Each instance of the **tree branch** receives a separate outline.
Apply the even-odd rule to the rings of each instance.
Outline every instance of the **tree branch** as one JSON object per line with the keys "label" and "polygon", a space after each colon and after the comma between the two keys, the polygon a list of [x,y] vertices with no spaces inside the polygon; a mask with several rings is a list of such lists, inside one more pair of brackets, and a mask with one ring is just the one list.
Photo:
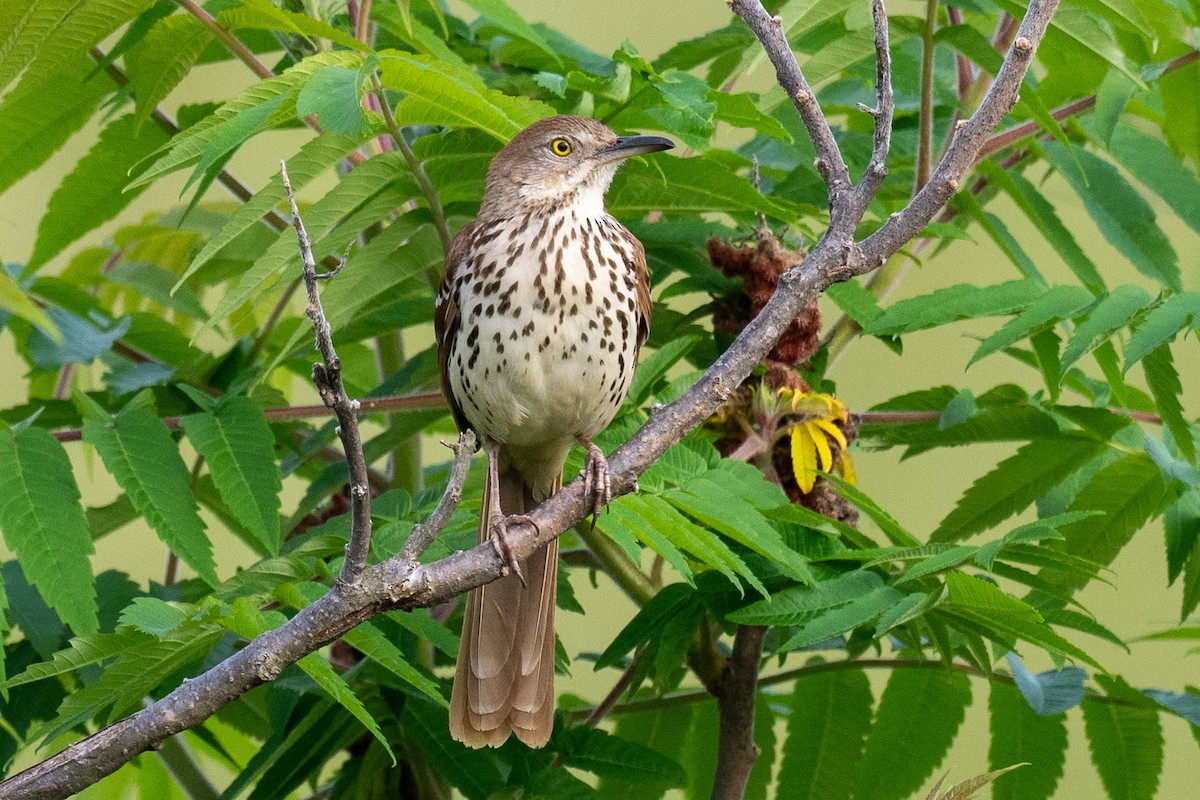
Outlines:
{"label": "tree branch", "polygon": [[752,768],[761,751],[754,741],[755,702],[760,664],[766,627],[740,625],[735,634],[732,654],[727,663],[717,694],[719,729],[717,761],[712,796],[713,800],[739,800],[743,797]]}
{"label": "tree branch", "polygon": [[322,355],[323,363],[313,363],[312,378],[324,403],[338,418],[337,432],[346,455],[350,481],[351,526],[350,539],[345,550],[346,557],[337,580],[338,584],[356,584],[360,578],[368,556],[371,534],[370,493],[367,468],[357,421],[358,403],[347,396],[341,376],[341,363],[333,344],[330,326],[323,312],[317,288],[318,279],[334,277],[342,267],[318,276],[309,238],[298,209],[285,164],[281,160],[281,180],[291,211],[302,259],[303,279],[308,296],[307,313],[315,330],[315,347]]}
{"label": "tree branch", "polygon": [[[641,473],[726,401],[806,304],[834,282],[871,271],[920,232],[952,194],[989,135],[1015,101],[1017,90],[1058,0],[1033,0],[1000,72],[976,113],[962,124],[927,185],[907,207],[861,243],[854,243],[848,177],[835,143],[779,27],[758,3],[735,0],[734,9],[748,19],[789,89],[808,92],[807,101],[793,96],[831,179],[831,229],[801,263],[781,276],[776,294],[691,389],[671,403],[654,408],[644,426],[608,459],[614,495],[629,493]],[[389,610],[433,606],[500,577],[505,567],[492,544],[487,542],[434,563],[416,565],[398,556],[365,570],[357,582],[337,581],[325,596],[300,611],[277,630],[265,632],[213,669],[182,684],[155,703],[0,784],[0,798],[61,798],[82,790],[167,737],[199,723],[252,688],[275,678],[281,670],[376,614]],[[510,556],[522,560],[586,516],[592,509],[581,480],[577,479],[529,513],[532,523],[509,533]],[[743,649],[753,645],[744,634]]]}

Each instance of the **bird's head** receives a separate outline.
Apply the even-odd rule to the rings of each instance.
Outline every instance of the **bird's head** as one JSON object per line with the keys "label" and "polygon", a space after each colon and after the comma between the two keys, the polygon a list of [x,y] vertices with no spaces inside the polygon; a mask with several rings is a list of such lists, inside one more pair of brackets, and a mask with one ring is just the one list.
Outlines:
{"label": "bird's head", "polygon": [[541,120],[521,131],[495,156],[489,168],[484,203],[484,208],[502,216],[520,210],[572,203],[584,207],[585,212],[602,213],[604,196],[619,165],[629,157],[673,148],[674,144],[664,137],[647,135],[620,137],[603,124],[589,118],[563,115]]}

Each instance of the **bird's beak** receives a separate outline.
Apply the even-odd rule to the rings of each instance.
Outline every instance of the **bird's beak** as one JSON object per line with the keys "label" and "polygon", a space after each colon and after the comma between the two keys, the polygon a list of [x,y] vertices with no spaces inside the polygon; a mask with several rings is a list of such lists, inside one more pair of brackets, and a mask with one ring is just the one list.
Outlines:
{"label": "bird's beak", "polygon": [[650,135],[639,135],[635,136],[619,137],[616,142],[598,153],[604,161],[618,161],[631,157],[674,148],[674,143],[665,137]]}

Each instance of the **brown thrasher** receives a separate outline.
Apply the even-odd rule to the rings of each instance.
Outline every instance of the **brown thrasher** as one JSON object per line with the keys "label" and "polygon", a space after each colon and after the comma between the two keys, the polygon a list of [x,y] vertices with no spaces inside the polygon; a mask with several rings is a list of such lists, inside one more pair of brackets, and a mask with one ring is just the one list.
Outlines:
{"label": "brown thrasher", "polygon": [[500,746],[513,731],[526,744],[538,748],[547,742],[553,728],[555,643],[554,618],[557,590],[557,539],[518,565],[504,541],[510,524],[532,524],[523,514],[561,488],[563,465],[576,441],[586,447],[585,485],[597,514],[611,497],[606,458],[591,440],[609,425],[625,398],[650,321],[649,277],[642,244],[604,210],[604,197],[619,164],[628,157],[671,148],[673,143],[659,136],[620,137],[595,120],[560,115],[537,122],[516,135],[491,161],[480,215],[461,229],[448,254],[434,317],[442,385],[460,429],[473,428],[487,454],[488,470],[478,541],[491,540],[512,573],[469,593],[451,699],[450,728],[454,738],[472,747]]}

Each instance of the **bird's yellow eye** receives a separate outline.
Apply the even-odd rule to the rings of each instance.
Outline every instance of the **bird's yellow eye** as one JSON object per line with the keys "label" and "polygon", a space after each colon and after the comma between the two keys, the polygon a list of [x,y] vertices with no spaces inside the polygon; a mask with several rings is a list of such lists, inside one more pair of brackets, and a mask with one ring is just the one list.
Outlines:
{"label": "bird's yellow eye", "polygon": [[563,138],[556,138],[551,142],[550,147],[551,151],[556,155],[562,157],[568,156],[572,151],[572,147],[569,141]]}

